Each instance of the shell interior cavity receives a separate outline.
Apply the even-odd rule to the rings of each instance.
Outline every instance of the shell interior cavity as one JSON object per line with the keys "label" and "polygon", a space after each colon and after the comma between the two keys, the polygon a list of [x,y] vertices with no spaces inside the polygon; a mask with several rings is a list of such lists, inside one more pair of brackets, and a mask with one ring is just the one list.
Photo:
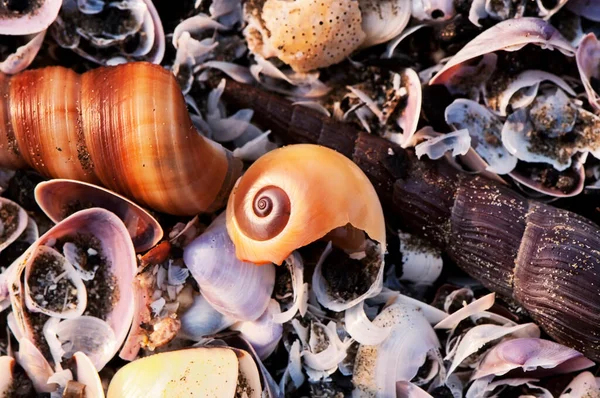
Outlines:
{"label": "shell interior cavity", "polygon": [[116,193],[93,184],[73,180],[61,179],[54,179],[37,184],[35,190],[36,202],[51,220],[57,223],[75,212],[86,208],[95,207],[104,208],[116,214],[125,224],[132,238],[136,251],[142,252],[152,248],[162,239],[163,231],[159,223],[146,211],[135,203]]}

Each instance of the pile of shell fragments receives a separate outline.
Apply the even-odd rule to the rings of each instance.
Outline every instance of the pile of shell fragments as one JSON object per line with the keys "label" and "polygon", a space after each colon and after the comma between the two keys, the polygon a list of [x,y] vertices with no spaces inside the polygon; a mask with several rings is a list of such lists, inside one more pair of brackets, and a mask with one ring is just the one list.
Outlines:
{"label": "pile of shell fragments", "polygon": [[[503,301],[457,269],[438,249],[402,231],[389,231],[386,260],[366,279],[348,277],[335,291],[323,289],[326,257],[336,254],[324,243],[296,251],[280,266],[269,264],[258,267],[239,261],[225,227],[225,218],[216,214],[187,218],[153,214],[159,221],[134,204],[107,191],[73,182],[47,181],[33,172],[3,170],[0,176],[0,305],[3,328],[0,332],[0,390],[12,396],[110,396],[114,384],[153,383],[158,376],[195,357],[209,361],[180,384],[207,382],[214,373],[234,384],[223,396],[400,397],[600,397],[598,367],[581,353],[550,340],[519,306]],[[23,17],[0,22],[0,71],[9,74],[47,65],[63,65],[81,72],[97,67],[141,60],[162,65],[174,74],[186,99],[194,126],[209,138],[233,150],[233,155],[249,164],[280,145],[265,127],[253,124],[253,110],[230,111],[221,100],[227,78],[258,86],[374,135],[379,135],[430,159],[448,158],[458,168],[506,181],[526,196],[572,208],[576,196],[586,207],[600,185],[600,2],[589,0],[212,0],[170,2],[165,0],[42,0],[0,2],[0,13],[19,12]],[[124,367],[129,360],[153,368],[157,374]],[[220,373],[206,364],[219,360],[224,372]],[[354,298],[340,304],[340,297]]]}

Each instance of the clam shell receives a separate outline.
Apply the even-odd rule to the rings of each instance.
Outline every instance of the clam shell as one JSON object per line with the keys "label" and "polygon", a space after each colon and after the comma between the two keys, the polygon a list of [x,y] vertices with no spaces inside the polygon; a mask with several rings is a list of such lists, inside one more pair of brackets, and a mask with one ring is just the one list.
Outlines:
{"label": "clam shell", "polygon": [[123,367],[116,373],[109,386],[107,398],[118,398],[128,396],[145,397],[164,396],[182,396],[187,395],[232,398],[236,395],[239,374],[245,381],[245,392],[249,398],[260,398],[262,390],[260,384],[259,373],[255,362],[247,352],[226,347],[200,347],[162,353],[139,359]]}
{"label": "clam shell", "polygon": [[67,179],[54,179],[37,184],[35,191],[35,198],[40,207],[53,222],[58,223],[71,214],[73,210],[77,211],[82,207],[98,207],[106,209],[114,213],[124,222],[131,237],[135,248],[137,252],[143,252],[155,246],[163,237],[163,231],[158,221],[142,208],[133,202],[118,194],[93,184]]}
{"label": "clam shell", "polygon": [[29,4],[39,4],[31,6],[30,12],[22,13],[15,12],[9,13],[4,13],[0,19],[0,35],[26,35],[41,32],[51,25],[57,16],[62,4],[62,0],[44,0],[46,1],[32,2]]}
{"label": "clam shell", "polygon": [[61,238],[76,234],[88,234],[94,236],[100,243],[105,258],[110,267],[115,279],[118,290],[118,299],[110,312],[106,317],[106,321],[114,331],[115,337],[114,351],[110,357],[114,356],[126,337],[132,322],[134,309],[133,291],[132,286],[137,269],[135,253],[131,239],[122,221],[114,214],[106,210],[98,208],[93,208],[80,211],[66,218],[47,232],[30,247],[23,256],[10,267],[8,276],[11,301],[17,327],[17,333],[27,339],[32,339],[33,335],[32,325],[28,321],[23,294],[24,288],[20,280],[29,259],[40,246],[53,244]]}

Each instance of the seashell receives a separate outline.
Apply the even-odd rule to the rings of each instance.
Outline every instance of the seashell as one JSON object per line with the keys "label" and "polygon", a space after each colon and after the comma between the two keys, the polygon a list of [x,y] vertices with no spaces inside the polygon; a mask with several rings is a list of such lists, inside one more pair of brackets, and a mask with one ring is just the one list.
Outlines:
{"label": "seashell", "polygon": [[[360,10],[362,19],[361,27],[365,35],[365,40],[361,43],[360,48],[365,48],[386,42],[401,34],[409,22],[411,15],[411,0],[358,0]],[[413,10],[418,6],[413,3]],[[428,11],[423,9],[423,13]]]}
{"label": "seashell", "polygon": [[380,345],[361,345],[356,356],[352,381],[354,385],[353,397],[362,397],[371,396],[382,397],[395,396],[396,386],[396,381],[410,381],[416,376],[419,369],[425,362],[429,353],[438,350],[440,344],[434,331],[425,318],[420,310],[410,305],[395,303],[385,308],[373,321],[373,326],[391,328],[389,335]]}
{"label": "seashell", "polygon": [[25,36],[26,43],[16,48],[15,52],[7,56],[0,64],[0,73],[13,74],[20,72],[28,67],[32,63],[40,49],[46,35],[46,30],[42,30],[41,32]]}
{"label": "seashell", "polygon": [[0,197],[0,252],[3,250],[16,240],[25,230],[28,224],[29,217],[23,208],[22,208],[17,204],[5,198]]}
{"label": "seashell", "polygon": [[444,250],[455,263],[487,288],[521,304],[546,333],[557,341],[582,352],[591,359],[600,359],[597,331],[599,308],[594,287],[600,283],[597,270],[600,263],[598,253],[588,248],[600,245],[598,226],[581,216],[534,200],[529,200],[498,181],[462,173],[442,161],[417,160],[412,149],[405,150],[383,138],[357,130],[347,124],[326,117],[310,109],[297,107],[295,111],[288,101],[255,88],[229,81],[223,95],[231,105],[254,109],[257,122],[272,128],[273,134],[285,143],[314,142],[334,148],[361,167],[375,186],[383,204],[400,220],[407,231],[424,237]]}
{"label": "seashell", "polygon": [[445,109],[445,118],[447,123],[456,129],[468,129],[470,135],[472,139],[472,147],[488,164],[487,171],[499,174],[505,174],[513,170],[517,163],[517,158],[512,155],[502,144],[501,136],[502,128],[502,121],[485,107],[471,100],[463,99],[457,99]]}
{"label": "seashell", "polygon": [[259,268],[250,262],[241,261],[236,258],[234,246],[227,232],[225,214],[223,213],[214,220],[207,230],[188,245],[184,250],[183,260],[199,286],[203,296],[216,310],[229,317],[239,320],[255,320],[261,316],[269,304],[275,281],[275,268],[271,263]]}
{"label": "seashell", "polygon": [[[42,313],[48,316],[69,319],[75,318],[82,315],[87,305],[87,291],[82,279],[71,263],[57,251],[47,246],[37,246],[29,255],[25,265],[24,284],[25,303],[29,311]],[[64,295],[65,300],[61,301]]]}
{"label": "seashell", "polygon": [[49,379],[54,372],[42,354],[29,339],[20,337],[19,340],[19,351],[15,353],[15,358],[26,373],[28,378],[30,379],[37,393],[47,392],[46,393],[55,391],[57,387],[55,383],[50,383]]}
{"label": "seashell", "polygon": [[[576,57],[577,65],[580,77],[586,92],[589,104],[597,110],[600,109],[600,96],[595,90],[591,83],[591,78],[599,78],[598,70],[600,65],[599,61],[600,47],[600,43],[594,33],[588,33],[581,41],[577,50]],[[600,7],[598,10],[600,20]]]}
{"label": "seashell", "polygon": [[513,369],[521,368],[533,376],[537,368],[553,369],[545,374],[555,374],[568,373],[594,366],[594,362],[586,358],[579,352],[551,341],[538,338],[517,338],[500,343],[490,350],[479,365],[472,379],[477,379],[492,375],[503,375]]}
{"label": "seashell", "polygon": [[585,397],[587,396],[592,397],[600,394],[600,378],[595,377],[591,372],[587,371],[581,373],[574,378],[564,390],[560,396],[560,398],[568,398]]}
{"label": "seashell", "polygon": [[264,58],[277,57],[297,72],[306,72],[338,63],[358,49],[373,46],[390,40],[400,34],[408,24],[411,14],[411,3],[407,0],[350,0],[336,1],[298,0],[287,2],[268,0],[259,5],[248,2],[244,4],[244,16],[248,24],[244,32],[250,51]]}
{"label": "seashell", "polygon": [[75,362],[75,373],[77,376],[77,381],[85,385],[85,398],[104,398],[104,391],[101,380],[95,367],[88,357],[83,352],[76,352],[72,357]]}
{"label": "seashell", "polygon": [[39,183],[35,189],[36,202],[44,212],[53,222],[58,223],[75,212],[89,207],[99,207],[111,211],[123,221],[129,232],[137,252],[143,252],[155,246],[163,238],[163,231],[158,221],[142,208],[133,202],[119,195],[101,187],[92,184],[74,180],[60,179],[55,179]]}
{"label": "seashell", "polygon": [[42,32],[51,25],[57,16],[62,4],[62,0],[41,0],[43,1],[19,2],[7,2],[2,5],[0,20],[0,35],[25,35]]}
{"label": "seashell", "polygon": [[[45,316],[28,311],[27,292],[21,281],[22,272],[27,273],[28,266],[38,251],[47,251],[69,242],[75,242],[79,245],[89,246],[87,253],[88,261],[100,261],[98,266],[107,265],[110,269],[98,268],[96,275],[90,285],[86,287],[88,294],[87,300],[88,306],[85,313],[98,318],[98,322],[105,321],[110,327],[114,335],[114,342],[110,345],[111,349],[104,352],[106,360],[112,358],[125,339],[131,325],[134,311],[132,285],[137,268],[136,258],[131,239],[122,221],[114,214],[98,207],[80,211],[68,217],[52,228],[36,241],[19,260],[8,269],[9,291],[18,335],[27,340],[31,340],[39,350],[47,350],[41,339],[41,330],[32,323],[32,317],[36,317],[37,324],[46,320]],[[82,317],[71,318],[64,328],[69,324],[77,325],[82,322]],[[97,259],[88,260],[95,256],[102,256]]]}
{"label": "seashell", "polygon": [[459,69],[459,65],[476,57],[501,50],[508,51],[516,51],[528,44],[534,44],[549,49],[557,49],[567,56],[575,55],[575,50],[565,38],[549,23],[541,19],[528,17],[514,19],[510,19],[499,23],[483,32],[466,45],[448,61],[444,67],[429,81],[429,85],[445,83]]}
{"label": "seashell", "polygon": [[[573,155],[579,152],[588,152],[598,158],[600,157],[600,144],[597,139],[595,132],[600,124],[600,118],[580,108],[570,100],[562,90],[556,88],[556,91],[550,91],[538,96],[530,107],[517,110],[508,117],[502,129],[502,142],[509,152],[521,160],[529,162],[537,162],[551,164],[557,171],[563,171],[571,166]],[[562,140],[568,134],[570,139]]]}
{"label": "seashell", "polygon": [[[379,243],[381,252],[385,251],[385,228],[381,205],[373,187],[363,172],[345,157],[330,149],[314,145],[295,145],[274,150],[257,160],[237,182],[227,205],[227,230],[234,244],[237,258],[259,264],[271,262],[281,264],[294,250],[322,238],[332,230],[350,224],[356,229],[364,231],[370,238]],[[347,192],[361,192],[360,199]],[[321,172],[328,169],[327,176]]]}
{"label": "seashell", "polygon": [[215,334],[224,330],[234,324],[236,320],[222,314],[211,306],[209,302],[201,295],[196,295],[192,305],[180,316],[181,324],[181,328],[178,334],[178,337],[195,341],[199,341],[204,337]]}
{"label": "seashell", "polygon": [[114,398],[128,396],[180,396],[192,394],[197,396],[232,397],[245,395],[251,398],[261,398],[261,388],[259,372],[254,361],[247,352],[240,350],[234,350],[228,347],[202,347],[162,353],[136,360],[119,369],[111,381],[108,389],[107,398]]}
{"label": "seashell", "polygon": [[412,16],[421,21],[433,20],[437,21],[448,20],[455,16],[456,12],[454,8],[454,4],[452,0],[417,0],[412,2]]}
{"label": "seashell", "polygon": [[[42,174],[55,178],[66,178],[101,184],[110,189],[151,208],[171,214],[186,215],[213,211],[221,207],[241,170],[241,162],[232,158],[228,151],[197,134],[192,124],[180,89],[171,73],[161,67],[147,63],[131,63],[114,67],[98,68],[81,75],[60,67],[26,71],[10,78],[0,75],[0,91],[11,98],[7,113],[0,113],[0,128],[3,132],[0,146],[0,166],[11,168],[32,167]],[[48,120],[40,117],[53,108],[53,126],[48,126]],[[27,111],[24,103],[37,104],[37,112]],[[164,100],[164,106],[155,102],[155,97]],[[146,112],[133,112],[132,109],[144,109]],[[57,91],[66,94],[56,98]],[[35,86],[35,90],[23,89]]]}
{"label": "seashell", "polygon": [[33,386],[26,376],[23,375],[23,369],[18,366],[14,358],[7,356],[0,356],[0,396],[7,397],[11,397],[18,393],[24,396],[31,396],[35,395]]}
{"label": "seashell", "polygon": [[[65,0],[55,23],[51,26],[50,30],[55,40],[61,47],[70,49],[87,60],[104,65],[115,65],[131,61],[145,60],[159,65],[165,53],[165,35],[161,21],[152,0],[132,0],[124,2],[105,1]],[[106,20],[110,20],[111,24],[106,24]]]}
{"label": "seashell", "polygon": [[232,325],[230,329],[239,331],[242,337],[251,344],[259,358],[263,360],[269,357],[276,348],[283,334],[283,326],[273,320],[274,315],[282,313],[279,304],[276,300],[271,299],[268,306],[263,314],[255,321],[238,322]]}

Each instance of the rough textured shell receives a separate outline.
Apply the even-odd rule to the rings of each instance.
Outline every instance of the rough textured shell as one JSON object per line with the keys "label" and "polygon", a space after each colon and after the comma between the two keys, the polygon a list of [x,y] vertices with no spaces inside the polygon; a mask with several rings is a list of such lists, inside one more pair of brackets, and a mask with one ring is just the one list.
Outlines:
{"label": "rough textured shell", "polygon": [[[242,260],[257,263],[271,262],[280,264],[296,249],[309,244],[321,238],[334,229],[350,223],[356,228],[365,231],[371,239],[377,241],[385,248],[385,226],[381,205],[372,184],[361,170],[351,161],[333,150],[315,145],[304,144],[284,147],[267,153],[252,165],[243,177],[239,179],[229,199],[227,210],[227,228],[230,236],[236,247],[236,255]],[[287,196],[290,203],[290,211],[289,220],[279,233],[264,240],[252,239],[243,226],[253,215],[253,201],[261,189],[270,186],[279,187]]]}

